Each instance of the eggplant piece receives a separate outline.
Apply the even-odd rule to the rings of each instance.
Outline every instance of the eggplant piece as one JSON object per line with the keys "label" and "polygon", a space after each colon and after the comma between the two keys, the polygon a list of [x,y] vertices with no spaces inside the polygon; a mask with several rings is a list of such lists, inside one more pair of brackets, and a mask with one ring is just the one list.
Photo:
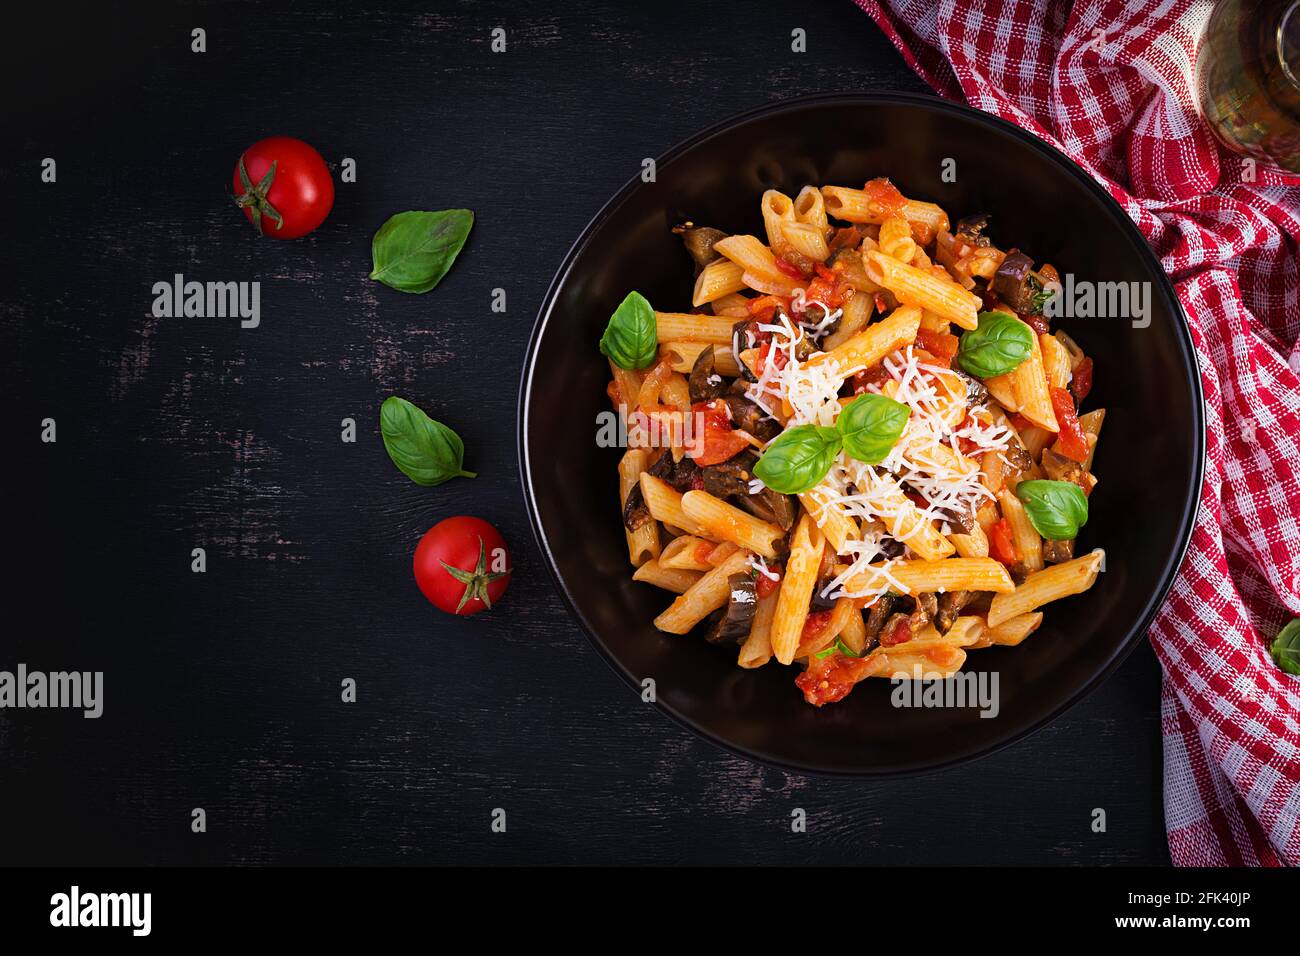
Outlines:
{"label": "eggplant piece", "polygon": [[1059,540],[1045,539],[1043,543],[1042,554],[1044,562],[1050,564],[1059,564],[1073,559],[1075,539]]}
{"label": "eggplant piece", "polygon": [[1049,479],[1072,482],[1087,492],[1084,476],[1085,470],[1082,464],[1057,453],[1050,448],[1043,448],[1041,463],[1044,471]]}
{"label": "eggplant piece", "polygon": [[638,483],[632,487],[624,507],[623,518],[626,529],[633,532],[638,530],[651,520],[651,516]]}
{"label": "eggplant piece", "polygon": [[717,373],[713,345],[705,345],[695,361],[688,379],[689,396],[692,404],[709,401],[722,395],[727,386],[722,376]]}
{"label": "eggplant piece", "polygon": [[746,383],[756,382],[757,378],[740,357],[741,353],[755,346],[754,327],[753,321],[749,319],[742,319],[733,324],[731,335],[733,354],[740,369],[741,375],[733,385],[733,390],[739,388],[743,393]]}
{"label": "eggplant piece", "polygon": [[952,371],[962,380],[966,387],[966,397],[968,406],[972,407],[985,404],[988,398],[988,390],[984,383],[954,366]]}
{"label": "eggplant piece", "polygon": [[753,478],[753,467],[759,458],[753,451],[742,451],[728,460],[702,469],[703,489],[713,496],[730,501],[757,517],[787,530],[793,525],[795,513],[794,499],[767,488],[755,494],[750,493],[749,483]]}
{"label": "eggplant piece", "polygon": [[776,438],[782,430],[780,423],[769,416],[755,403],[743,395],[732,392],[722,397],[727,406],[734,426],[743,430],[765,442]]}
{"label": "eggplant piece", "polygon": [[914,624],[914,631],[929,624],[938,613],[938,598],[935,592],[924,592],[916,596],[916,609],[913,616],[914,622],[919,622],[919,626]]}
{"label": "eggplant piece", "polygon": [[951,509],[944,509],[943,515],[948,524],[962,534],[971,534],[975,523],[975,515],[973,511],[958,511]]}
{"label": "eggplant piece", "polygon": [[756,584],[752,575],[745,572],[739,572],[728,577],[730,591],[728,602],[722,615],[706,635],[708,642],[722,646],[741,643],[748,637],[757,606]]}
{"label": "eggplant piece", "polygon": [[935,628],[942,634],[946,634],[959,615],[961,610],[973,598],[973,592],[966,590],[959,590],[951,592],[944,592],[938,596],[938,608],[933,621]]}
{"label": "eggplant piece", "polygon": [[726,233],[710,227],[696,227],[692,222],[687,222],[673,228],[673,232],[678,234],[682,237],[685,247],[695,266],[695,276],[699,275],[704,268],[720,256],[713,248],[716,243],[728,237]]}
{"label": "eggplant piece", "polygon": [[1013,249],[1009,252],[995,274],[991,284],[992,291],[1017,313],[1032,311],[1035,291],[1032,287],[1031,281],[1033,261],[1023,253]]}
{"label": "eggplant piece", "polygon": [[866,632],[864,650],[869,650],[877,645],[885,623],[890,616],[896,600],[892,594],[886,593],[877,599],[869,610],[864,624]]}
{"label": "eggplant piece", "polygon": [[987,247],[990,243],[989,239],[981,233],[987,227],[990,217],[986,212],[965,217],[959,220],[953,233],[956,238],[970,245],[981,247]]}
{"label": "eggplant piece", "polygon": [[671,451],[664,451],[658,460],[646,470],[649,474],[662,480],[681,493],[700,488],[701,470],[691,458],[683,457],[680,461],[674,462]]}

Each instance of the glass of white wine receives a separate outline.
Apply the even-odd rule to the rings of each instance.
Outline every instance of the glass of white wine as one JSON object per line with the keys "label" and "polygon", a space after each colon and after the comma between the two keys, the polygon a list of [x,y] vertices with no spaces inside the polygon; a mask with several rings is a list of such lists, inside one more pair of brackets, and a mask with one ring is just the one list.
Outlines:
{"label": "glass of white wine", "polygon": [[1300,173],[1300,0],[1220,0],[1214,7],[1199,49],[1197,67],[1198,99],[1202,116],[1215,136],[1229,149],[1286,171]]}

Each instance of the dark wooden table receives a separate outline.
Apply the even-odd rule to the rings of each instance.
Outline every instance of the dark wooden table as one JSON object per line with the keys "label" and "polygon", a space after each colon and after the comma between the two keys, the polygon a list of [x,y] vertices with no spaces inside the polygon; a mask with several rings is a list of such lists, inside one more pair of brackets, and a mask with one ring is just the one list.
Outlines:
{"label": "dark wooden table", "polygon": [[[515,441],[518,376],[537,305],[561,257],[595,210],[650,157],[731,113],[799,93],[863,89],[925,90],[874,25],[848,2],[716,4],[430,3],[418,8],[320,3],[173,6],[156,16],[35,10],[7,35],[2,299],[7,611],[0,668],[104,670],[104,717],[94,721],[66,711],[0,710],[0,862],[29,864],[559,862],[1164,863],[1157,663],[1146,644],[1096,693],[1031,739],[961,769],[887,782],[829,780],[779,773],[718,751],[647,706],[607,669],[562,608],[536,550],[520,493]],[[339,185],[332,217],[314,236],[288,244],[256,239],[226,195],[235,158],[251,141],[280,132],[308,139],[333,163],[354,158],[358,182]],[[463,621],[433,611],[410,580],[410,551],[431,523],[462,512],[496,523],[514,547],[517,568],[508,598],[494,613]],[[478,218],[464,255],[434,294],[406,297],[368,280],[370,236],[396,210],[470,206]],[[461,432],[478,479],[420,489],[394,470],[378,438],[378,404],[396,392]],[[262,282],[261,327],[242,330],[234,319],[153,318],[151,286],[178,273],[189,279]],[[42,419],[57,420],[57,443],[39,441]],[[490,30],[506,29],[507,52],[490,52]],[[507,313],[490,310],[492,288],[507,289]],[[340,441],[341,420],[358,421],[358,441]],[[191,572],[193,548],[207,549],[207,572]],[[43,158],[57,160],[57,182],[40,181]],[[206,810],[207,833],[190,832],[194,807]],[[807,811],[807,833],[790,832],[793,809]],[[357,681],[358,702],[342,703],[340,682]],[[507,832],[491,832],[493,808],[507,810]],[[190,51],[194,27],[206,30],[206,53]],[[791,52],[793,29],[806,30],[807,53]],[[1107,832],[1091,831],[1093,808],[1106,810]]]}

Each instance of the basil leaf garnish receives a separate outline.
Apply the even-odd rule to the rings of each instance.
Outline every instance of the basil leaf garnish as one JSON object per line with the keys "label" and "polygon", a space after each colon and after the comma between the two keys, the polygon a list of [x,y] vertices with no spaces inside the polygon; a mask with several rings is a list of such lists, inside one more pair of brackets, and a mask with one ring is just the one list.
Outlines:
{"label": "basil leaf garnish", "polygon": [[1021,482],[1017,485],[1016,494],[1023,504],[1030,522],[1043,538],[1051,540],[1068,540],[1077,536],[1078,530],[1088,521],[1088,500],[1080,487],[1072,482],[1052,480],[1031,480]]}
{"label": "basil leaf garnish", "polygon": [[856,658],[860,656],[854,652],[844,644],[842,640],[837,638],[833,643],[814,655],[817,659],[823,659],[833,654],[838,653],[844,656]]}
{"label": "basil leaf garnish", "polygon": [[400,212],[388,219],[372,239],[373,269],[369,277],[396,290],[411,293],[424,293],[434,288],[450,268],[466,241],[473,223],[473,212],[463,209]]}
{"label": "basil leaf garnish", "polygon": [[785,431],[770,443],[753,468],[753,473],[768,487],[782,494],[796,494],[813,488],[826,476],[841,447],[840,434],[835,428],[806,424]]}
{"label": "basil leaf garnish", "polygon": [[380,423],[381,433],[386,450],[397,468],[419,485],[434,486],[455,477],[475,478],[475,474],[462,468],[464,450],[462,440],[452,429],[430,418],[416,406],[402,398],[391,396],[381,406]]}
{"label": "basil leaf garnish", "polygon": [[1284,672],[1295,675],[1300,675],[1300,619],[1294,619],[1282,628],[1272,643],[1270,650],[1273,659]]}
{"label": "basil leaf garnish", "polygon": [[613,314],[600,341],[600,351],[622,369],[641,369],[653,364],[657,355],[657,325],[654,311],[647,299],[639,292],[634,291],[629,293]]}
{"label": "basil leaf garnish", "polygon": [[836,421],[836,427],[841,436],[844,450],[852,457],[866,464],[878,464],[886,458],[902,434],[910,417],[910,408],[883,395],[865,394],[856,398],[843,409]]}
{"label": "basil leaf garnish", "polygon": [[1033,332],[1029,326],[1012,315],[1004,312],[981,312],[978,317],[978,327],[961,335],[957,360],[966,372],[980,378],[988,378],[1011,372],[1030,356],[1032,350]]}

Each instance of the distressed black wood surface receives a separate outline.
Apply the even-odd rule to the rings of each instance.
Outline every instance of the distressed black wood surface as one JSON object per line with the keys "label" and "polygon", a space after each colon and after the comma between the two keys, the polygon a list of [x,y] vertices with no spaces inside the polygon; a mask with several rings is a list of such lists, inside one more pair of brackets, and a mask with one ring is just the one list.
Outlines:
{"label": "distressed black wood surface", "polygon": [[[3,195],[0,384],[5,404],[6,620],[0,666],[105,671],[105,716],[93,721],[68,712],[0,711],[0,863],[766,862],[1167,863],[1160,797],[1158,665],[1146,644],[1098,692],[1031,739],[961,769],[887,782],[812,779],[756,766],[695,738],[636,697],[599,659],[554,595],[524,514],[515,454],[516,394],[525,345],[541,296],[567,248],[597,208],[650,157],[731,113],[795,94],[852,89],[925,90],[874,25],[849,3],[588,3],[320,4],[174,4],[156,16],[40,10],[7,37]],[[316,235],[290,244],[256,240],[226,196],[234,159],[252,141],[277,132],[307,138],[332,162],[355,158],[359,182],[339,185],[333,216]],[[465,622],[436,613],[413,587],[408,564],[417,537],[441,516],[475,513],[497,524],[515,549],[515,581],[499,610]],[[463,256],[435,293],[406,297],[367,280],[371,233],[399,209],[470,206],[478,221]],[[392,392],[406,396],[461,432],[478,479],[419,489],[394,470],[378,441],[377,406]],[[262,326],[245,331],[232,319],[153,319],[151,285],[180,271],[189,279],[262,282]],[[207,548],[208,572],[190,573],[191,548]],[[57,159],[57,184],[40,183],[40,161]],[[57,419],[57,444],[38,441],[44,417]],[[359,702],[340,702],[342,678],[357,679]],[[207,810],[208,832],[190,833],[191,808]],[[490,53],[489,32],[506,28],[508,52]],[[190,52],[191,28],[207,29],[207,53]],[[339,441],[343,417],[359,422],[356,444]],[[807,54],[790,52],[792,29],[807,30]],[[508,290],[508,312],[489,310],[495,286]],[[490,813],[507,810],[507,833],[490,832]],[[1107,833],[1091,832],[1092,809],[1107,811]],[[791,832],[794,809],[807,811],[807,833]]]}

